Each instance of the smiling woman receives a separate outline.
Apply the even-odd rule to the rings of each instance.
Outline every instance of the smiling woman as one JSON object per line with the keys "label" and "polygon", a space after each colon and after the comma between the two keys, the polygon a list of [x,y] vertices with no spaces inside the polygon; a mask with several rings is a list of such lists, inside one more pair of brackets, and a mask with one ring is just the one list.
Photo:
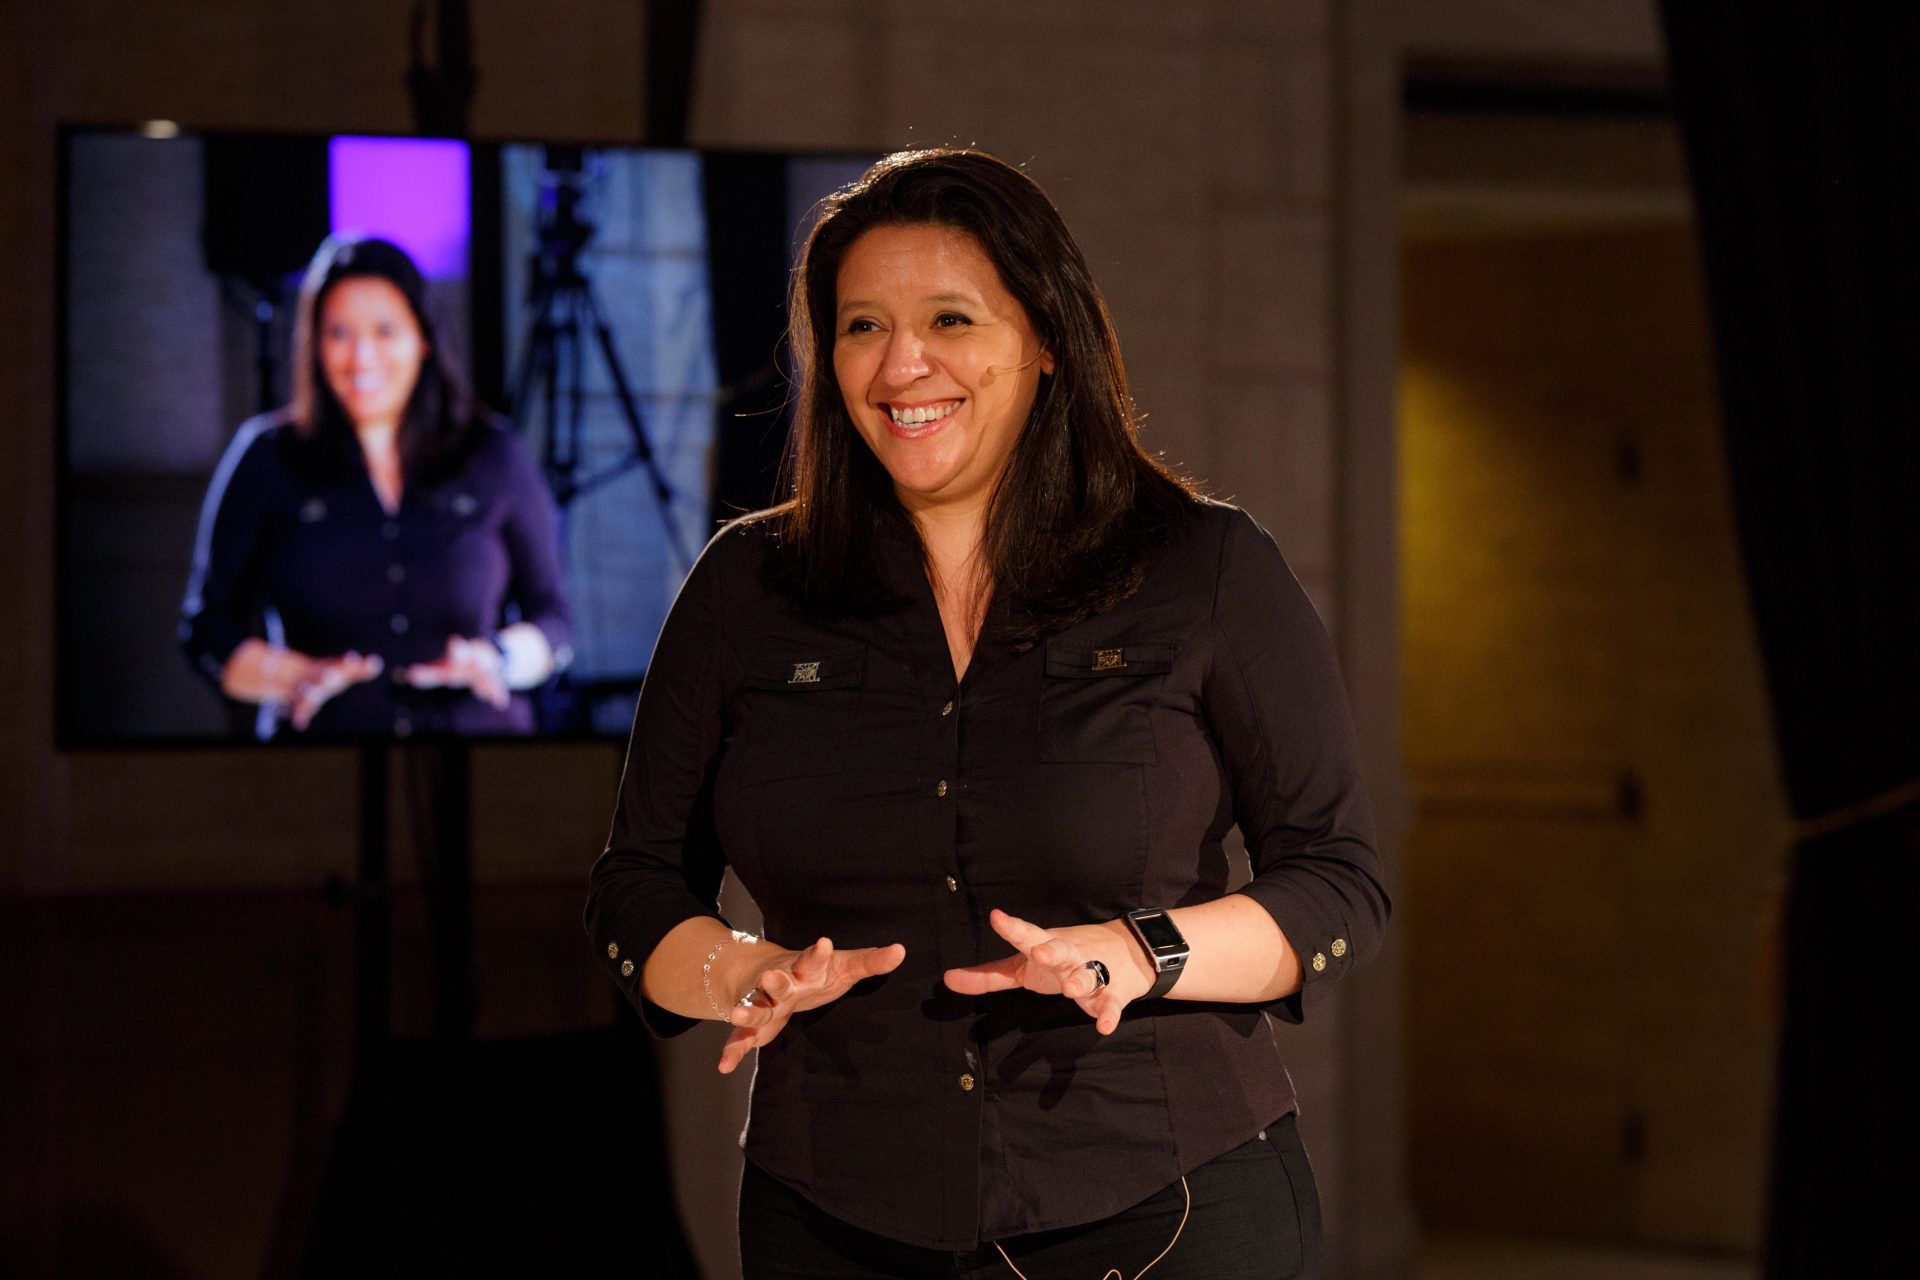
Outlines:
{"label": "smiling woman", "polygon": [[[1376,950],[1387,913],[1341,685],[1323,629],[1270,539],[1240,511],[1201,499],[1142,449],[1111,323],[1078,248],[1036,183],[978,151],[892,155],[827,203],[798,269],[791,315],[802,385],[789,458],[792,500],[729,525],[708,547],[673,606],[642,693],[610,843],[593,871],[586,926],[611,975],[658,1034],[713,1017],[732,1027],[717,1067],[728,1073],[759,1051],[739,1220],[745,1277],[1139,1274],[1234,1280],[1320,1274],[1318,1205],[1267,1013],[1298,1022],[1308,993]],[[763,909],[768,938],[738,933],[718,914],[717,889],[729,866]],[[1235,889],[1222,839],[1240,825],[1255,875]]]}
{"label": "smiling woman", "polygon": [[320,320],[319,358],[327,386],[353,424],[369,466],[370,477],[384,509],[397,510],[403,485],[397,437],[400,423],[415,390],[428,347],[405,294],[393,283],[377,274],[344,278],[327,293]]}
{"label": "smiling woman", "polygon": [[1042,375],[1052,374],[1055,362],[978,242],[964,232],[936,224],[877,227],[855,242],[841,263],[836,284],[839,322],[833,349],[834,372],[849,416],[862,439],[891,479],[900,505],[922,525],[956,672],[965,673],[990,587],[988,567],[978,554],[988,506],[1033,406]]}
{"label": "smiling woman", "polygon": [[962,508],[978,523],[1032,408],[1041,377],[1056,367],[1018,301],[1005,289],[991,260],[970,236],[942,225],[878,227],[857,241],[841,263],[837,283],[839,323],[833,353],[835,376],[857,431],[895,483],[896,493],[909,512]]}
{"label": "smiling woman", "polygon": [[512,434],[478,410],[435,343],[421,275],[403,250],[384,240],[335,237],[322,245],[305,275],[296,318],[293,403],[242,425],[216,472],[202,511],[180,636],[195,667],[232,700],[261,707],[255,733],[266,737],[279,730],[406,736],[415,732],[520,733],[535,727],[527,694],[567,661],[571,636],[551,498]]}

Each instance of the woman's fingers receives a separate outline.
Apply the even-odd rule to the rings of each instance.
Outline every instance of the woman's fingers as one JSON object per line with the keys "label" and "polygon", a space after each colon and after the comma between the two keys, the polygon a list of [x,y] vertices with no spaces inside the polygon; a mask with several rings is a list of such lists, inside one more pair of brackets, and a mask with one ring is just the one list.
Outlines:
{"label": "woman's fingers", "polygon": [[296,729],[305,730],[321,707],[347,684],[336,663],[324,662],[316,666],[314,674],[298,685],[290,709],[291,719]]}
{"label": "woman's fingers", "polygon": [[504,658],[500,649],[490,640],[451,636],[448,641],[444,662],[450,670],[452,683],[465,685],[475,697],[499,710],[510,704],[511,696],[504,679]]}
{"label": "woman's fingers", "polygon": [[1026,956],[1016,953],[1014,955],[980,965],[950,969],[944,972],[943,979],[949,988],[961,994],[975,995],[1024,987],[1023,972],[1027,965]]}
{"label": "woman's fingers", "polygon": [[312,662],[305,677],[297,684],[289,708],[290,717],[295,728],[303,731],[325,703],[351,685],[374,678],[381,672],[383,664],[378,655],[362,655],[351,651],[341,656]]}
{"label": "woman's fingers", "polygon": [[795,982],[794,975],[787,970],[777,967],[772,967],[760,973],[757,984],[761,992],[774,1004],[778,1004],[788,999],[794,990]]}
{"label": "woman's fingers", "polygon": [[[1073,925],[1053,932],[997,908],[988,917],[995,932],[1019,950],[1016,955],[988,964],[946,971],[946,985],[962,994],[977,994],[1019,987],[1042,994],[1061,994],[1072,1000],[1092,1019],[1101,1035],[1111,1035],[1118,1027],[1127,1002],[1111,984],[1121,975],[1100,928]],[[1098,959],[1108,967],[1109,979],[1104,985],[1089,962]]]}
{"label": "woman's fingers", "polygon": [[901,944],[836,952],[830,939],[822,938],[794,956],[790,963],[777,963],[759,973],[757,985],[770,1004],[787,1007],[787,1011],[817,1007],[840,997],[856,982],[893,971],[903,962],[906,952]]}
{"label": "woman's fingers", "polygon": [[731,1030],[724,1044],[718,1068],[722,1074],[730,1074],[750,1051],[777,1038],[793,1013],[832,1002],[860,979],[893,971],[905,958],[905,948],[899,944],[836,953],[829,939],[821,938],[787,962],[779,962],[762,971],[757,978],[758,997],[752,1004],[736,1006],[725,1011]]}
{"label": "woman's fingers", "polygon": [[485,671],[473,680],[472,689],[476,697],[498,710],[505,710],[511,703],[511,692],[500,677],[491,671]]}
{"label": "woman's fingers", "polygon": [[355,683],[371,679],[379,675],[383,669],[383,660],[378,654],[366,655],[350,652],[339,660],[341,671],[348,681]]}
{"label": "woman's fingers", "polygon": [[768,1025],[779,1017],[784,1017],[789,1010],[780,1009],[767,995],[763,986],[751,1003],[738,1004],[727,1008],[724,1019],[735,1027],[761,1028]]}
{"label": "woman's fingers", "polygon": [[451,665],[444,660],[431,663],[417,663],[400,669],[399,676],[402,682],[417,688],[432,689],[448,687],[455,683]]}
{"label": "woman's fingers", "polygon": [[400,681],[421,688],[466,688],[484,701],[503,706],[502,697],[510,697],[501,674],[502,663],[498,651],[490,642],[455,635],[449,637],[440,657],[430,662],[419,663],[399,669]]}
{"label": "woman's fingers", "polygon": [[810,985],[819,982],[829,971],[833,952],[831,941],[823,937],[800,953],[793,963],[791,974],[797,985]]}
{"label": "woman's fingers", "polygon": [[864,976],[877,976],[893,971],[904,961],[906,950],[902,944],[898,943],[876,948],[868,948],[851,954],[859,956],[859,962],[864,968]]}
{"label": "woman's fingers", "polygon": [[990,913],[990,924],[1000,936],[1020,951],[1033,963],[1051,970],[1061,990],[1065,990],[1070,979],[1072,969],[1080,960],[1078,950],[1037,925],[995,907]]}
{"label": "woman's fingers", "polygon": [[824,996],[824,1001],[837,998],[856,982],[893,971],[904,961],[905,947],[898,943],[882,947],[836,951],[830,939],[822,937],[798,955],[792,966],[790,975],[797,989]]}
{"label": "woman's fingers", "polygon": [[990,914],[990,923],[997,933],[1033,961],[1054,971],[1063,991],[1067,991],[1074,980],[1074,972],[1084,959],[1078,947],[1058,936],[1030,922],[996,908]]}
{"label": "woman's fingers", "polygon": [[748,1027],[736,1027],[729,1034],[723,1046],[718,1066],[720,1074],[731,1074],[751,1049],[763,1042],[760,1029]]}
{"label": "woman's fingers", "polygon": [[996,908],[990,912],[989,923],[999,935],[1018,949],[1024,952],[1048,941],[1050,936],[1046,931],[1027,921]]}

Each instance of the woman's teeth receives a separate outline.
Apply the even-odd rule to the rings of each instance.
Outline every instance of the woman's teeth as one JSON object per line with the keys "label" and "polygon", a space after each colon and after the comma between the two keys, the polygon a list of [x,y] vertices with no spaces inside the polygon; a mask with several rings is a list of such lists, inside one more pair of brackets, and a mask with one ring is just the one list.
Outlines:
{"label": "woman's teeth", "polygon": [[960,402],[955,400],[914,408],[902,409],[889,406],[888,410],[894,423],[899,426],[913,426],[927,424],[947,416],[957,408]]}
{"label": "woman's teeth", "polygon": [[352,387],[357,392],[365,393],[379,390],[384,385],[386,380],[384,376],[363,374],[352,376]]}

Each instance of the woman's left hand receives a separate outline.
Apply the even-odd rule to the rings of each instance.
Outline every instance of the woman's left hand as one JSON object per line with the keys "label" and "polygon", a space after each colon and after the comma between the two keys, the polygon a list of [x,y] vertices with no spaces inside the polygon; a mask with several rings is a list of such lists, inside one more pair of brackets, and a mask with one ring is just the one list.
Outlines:
{"label": "woman's left hand", "polygon": [[[995,908],[990,914],[990,925],[1016,950],[1013,956],[979,965],[946,970],[945,985],[962,994],[977,995],[995,991],[1021,989],[1073,999],[1095,1022],[1100,1035],[1109,1035],[1118,1027],[1123,1009],[1151,989],[1154,977],[1144,952],[1121,921],[1046,929]],[[1111,981],[1102,989],[1089,961],[1101,962]]]}
{"label": "woman's left hand", "polygon": [[509,705],[511,694],[505,679],[504,660],[500,649],[489,640],[451,636],[442,655],[436,662],[412,665],[401,670],[400,679],[418,688],[467,688],[480,700],[497,709],[503,709]]}

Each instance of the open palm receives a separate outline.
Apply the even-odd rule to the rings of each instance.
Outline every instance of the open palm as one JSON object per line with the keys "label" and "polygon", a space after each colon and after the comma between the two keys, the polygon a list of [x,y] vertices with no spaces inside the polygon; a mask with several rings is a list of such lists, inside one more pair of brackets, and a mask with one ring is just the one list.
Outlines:
{"label": "open palm", "polygon": [[731,1073],[750,1051],[775,1039],[795,1013],[829,1004],[844,995],[857,982],[895,970],[905,958],[905,948],[901,944],[836,951],[829,939],[823,937],[802,951],[787,952],[759,974],[753,1003],[728,1010],[728,1021],[734,1026],[723,1047],[718,1070],[724,1074]]}

